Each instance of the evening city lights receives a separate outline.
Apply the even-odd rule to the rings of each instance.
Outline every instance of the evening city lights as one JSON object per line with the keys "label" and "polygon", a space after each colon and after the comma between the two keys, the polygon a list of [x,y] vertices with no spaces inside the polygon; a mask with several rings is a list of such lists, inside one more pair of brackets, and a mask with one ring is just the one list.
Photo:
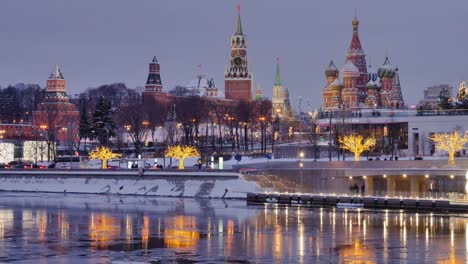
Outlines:
{"label": "evening city lights", "polygon": [[105,0],[95,1],[19,0],[0,2],[0,134],[0,263],[9,263],[375,263],[466,263],[468,258],[468,132],[468,35],[464,24],[468,2],[461,0],[394,0],[390,2],[355,0],[320,1],[172,0]]}

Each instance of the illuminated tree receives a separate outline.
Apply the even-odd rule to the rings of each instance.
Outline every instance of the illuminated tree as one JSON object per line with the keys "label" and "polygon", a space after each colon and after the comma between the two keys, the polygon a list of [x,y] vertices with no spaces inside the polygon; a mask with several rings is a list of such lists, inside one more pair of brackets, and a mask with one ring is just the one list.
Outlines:
{"label": "illuminated tree", "polygon": [[106,169],[107,167],[107,161],[110,159],[117,158],[121,156],[121,154],[114,153],[108,148],[103,146],[101,147],[99,149],[99,147],[90,153],[90,159],[100,159],[102,162],[102,169]]}
{"label": "illuminated tree", "polygon": [[359,161],[361,153],[367,150],[371,149],[375,146],[376,142],[375,138],[369,138],[364,141],[362,135],[351,135],[347,136],[344,136],[339,139],[340,147],[343,149],[348,150],[353,153],[354,153],[354,157],[355,161]]}
{"label": "illuminated tree", "polygon": [[436,150],[442,150],[448,152],[448,164],[455,164],[455,152],[459,151],[463,149],[466,143],[468,143],[468,135],[461,136],[457,130],[452,133],[437,133],[430,137],[431,140],[435,142]]}
{"label": "illuminated tree", "polygon": [[175,158],[179,160],[179,166],[178,168],[182,170],[184,169],[184,159],[194,157],[199,157],[200,155],[198,151],[195,147],[190,146],[186,146],[176,145],[177,146],[172,146],[167,149],[166,153],[166,157]]}

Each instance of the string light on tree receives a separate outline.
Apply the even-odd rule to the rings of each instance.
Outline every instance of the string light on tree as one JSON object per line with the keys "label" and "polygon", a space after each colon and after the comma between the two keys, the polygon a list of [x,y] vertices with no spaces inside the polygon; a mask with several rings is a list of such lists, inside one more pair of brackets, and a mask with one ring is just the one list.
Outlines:
{"label": "string light on tree", "polygon": [[177,146],[172,146],[167,149],[166,153],[166,157],[175,158],[179,160],[179,166],[178,168],[182,170],[185,168],[184,165],[184,161],[186,158],[199,157],[200,155],[198,151],[195,147],[190,146],[186,146],[176,145]]}
{"label": "string light on tree", "polygon": [[90,159],[99,159],[102,161],[102,165],[101,167],[102,169],[106,169],[107,167],[107,161],[110,159],[117,158],[121,156],[121,154],[114,153],[108,148],[103,146],[101,147],[99,149],[99,147],[90,153]]}
{"label": "string light on tree", "polygon": [[363,136],[361,135],[350,135],[348,136],[344,136],[339,139],[340,147],[343,149],[348,150],[353,153],[354,153],[354,157],[355,161],[359,161],[361,153],[367,150],[371,149],[375,146],[376,142],[375,138],[369,138],[364,141]]}
{"label": "string light on tree", "polygon": [[455,153],[462,150],[468,141],[468,135],[461,136],[457,130],[452,133],[437,133],[430,137],[431,140],[435,142],[436,150],[442,150],[448,152],[448,164],[455,164]]}

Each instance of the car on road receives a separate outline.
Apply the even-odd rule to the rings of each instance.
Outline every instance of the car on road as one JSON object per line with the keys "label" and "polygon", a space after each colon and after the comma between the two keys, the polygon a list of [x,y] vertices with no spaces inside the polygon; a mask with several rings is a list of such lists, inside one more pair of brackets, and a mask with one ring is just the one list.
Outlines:
{"label": "car on road", "polygon": [[0,169],[7,169],[11,168],[11,166],[7,164],[0,164]]}

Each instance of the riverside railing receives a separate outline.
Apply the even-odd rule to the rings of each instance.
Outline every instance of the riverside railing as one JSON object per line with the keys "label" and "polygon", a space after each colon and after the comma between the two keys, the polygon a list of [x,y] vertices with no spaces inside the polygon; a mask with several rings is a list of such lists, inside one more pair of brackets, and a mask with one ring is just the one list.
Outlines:
{"label": "riverside railing", "polygon": [[264,190],[264,193],[275,194],[307,195],[316,196],[324,196],[347,197],[374,197],[379,198],[402,199],[423,199],[444,200],[448,200],[452,202],[461,203],[468,203],[468,195],[463,193],[449,192],[384,192],[374,192],[370,194],[367,193],[365,194],[353,192],[327,193],[316,193],[298,192],[297,189],[291,188],[283,188],[279,190],[276,185],[275,191]]}

